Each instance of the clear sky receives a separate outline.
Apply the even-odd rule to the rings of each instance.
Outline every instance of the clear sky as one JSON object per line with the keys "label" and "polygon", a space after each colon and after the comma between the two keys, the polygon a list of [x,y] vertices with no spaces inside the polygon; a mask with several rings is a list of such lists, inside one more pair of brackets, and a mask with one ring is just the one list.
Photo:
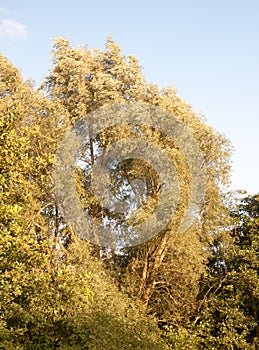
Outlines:
{"label": "clear sky", "polygon": [[73,46],[88,43],[89,48],[104,49],[106,36],[111,36],[121,48],[125,55],[132,54],[139,58],[146,80],[162,86],[174,85],[182,98],[193,106],[194,110],[203,112],[207,118],[208,123],[228,137],[234,146],[233,161],[232,189],[244,189],[252,194],[259,193],[259,0],[162,0],[158,1],[146,0],[117,1],[79,0],[70,1],[62,0],[0,0],[0,51],[10,59],[22,72],[24,77],[30,77],[39,83],[50,67],[50,53],[52,46],[52,39],[56,37],[64,37],[70,40]]}

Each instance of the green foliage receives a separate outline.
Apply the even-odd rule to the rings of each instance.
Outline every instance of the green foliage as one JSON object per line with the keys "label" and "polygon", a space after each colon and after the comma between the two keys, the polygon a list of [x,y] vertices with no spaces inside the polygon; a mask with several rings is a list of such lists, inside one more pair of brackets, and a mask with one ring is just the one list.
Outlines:
{"label": "green foliage", "polygon": [[[228,140],[205,124],[204,120],[193,112],[190,106],[178,97],[173,87],[162,89],[145,81],[136,57],[123,57],[118,46],[108,37],[105,51],[90,50],[86,47],[74,49],[66,39],[55,39],[52,68],[42,87],[42,92],[34,90],[30,82],[23,82],[19,72],[5,57],[0,56],[0,188],[0,272],[0,346],[6,349],[89,349],[93,350],[154,349],[198,350],[202,349],[257,350],[259,337],[258,320],[258,250],[259,206],[258,196],[244,198],[234,210],[225,207],[222,187],[228,182],[230,146]],[[149,140],[156,143],[172,159],[179,175],[182,199],[177,219],[157,236],[140,246],[120,251],[100,249],[82,240],[78,240],[62,218],[54,193],[51,175],[54,157],[60,140],[71,125],[88,113],[108,104],[139,101],[164,108],[187,125],[195,137],[203,153],[207,178],[205,199],[200,218],[185,233],[179,234],[179,219],[189,197],[190,171],[179,150],[168,138],[152,128],[140,126],[139,132]],[[114,176],[114,192],[119,188],[127,175],[130,184],[135,179],[141,179],[146,185],[148,202],[131,220],[144,220],[157,204],[159,183],[155,173],[141,162],[127,161]],[[96,159],[92,150],[95,143],[101,149],[115,141],[134,137],[133,129],[124,125],[105,130],[87,145],[90,156],[86,160],[92,167]],[[91,191],[88,179],[83,172],[78,171],[78,186],[83,205],[91,211],[94,220],[100,220],[101,208]]]}
{"label": "green foliage", "polygon": [[[162,343],[154,321],[147,319],[126,296],[121,294],[114,285],[103,269],[100,262],[94,260],[89,253],[91,249],[86,242],[81,241],[73,244],[64,257],[60,252],[56,265],[46,260],[47,256],[27,252],[27,260],[30,255],[31,267],[16,261],[10,267],[12,271],[3,275],[1,290],[2,301],[1,306],[2,311],[1,320],[2,329],[1,333],[2,345],[7,345],[10,349],[18,346],[22,349],[50,349],[58,347],[65,349],[127,349],[131,347],[135,349],[166,349]],[[36,258],[38,263],[41,257],[41,264],[37,267]]]}
{"label": "green foliage", "polygon": [[166,333],[174,349],[181,349],[188,344],[188,349],[219,349],[234,350],[238,349],[253,350],[258,349],[258,338],[259,334],[258,323],[259,296],[258,289],[259,284],[258,271],[258,232],[259,204],[258,195],[243,198],[241,202],[237,204],[236,209],[231,211],[233,229],[222,231],[212,247],[214,253],[208,265],[208,272],[201,280],[200,293],[197,298],[197,308],[195,316],[185,328],[168,327]]}

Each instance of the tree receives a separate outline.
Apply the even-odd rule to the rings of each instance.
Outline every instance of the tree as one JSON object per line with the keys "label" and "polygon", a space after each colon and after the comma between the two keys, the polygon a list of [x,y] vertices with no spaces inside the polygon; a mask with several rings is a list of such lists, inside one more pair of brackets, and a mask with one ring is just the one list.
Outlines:
{"label": "tree", "polygon": [[258,325],[259,319],[258,311],[259,307],[259,279],[258,272],[259,264],[258,260],[259,248],[259,240],[258,236],[259,224],[259,195],[252,196],[247,196],[242,199],[236,210],[232,212],[232,216],[236,221],[236,225],[233,230],[232,234],[234,238],[235,248],[232,257],[231,254],[228,262],[229,270],[235,272],[237,282],[236,289],[240,291],[240,306],[249,321],[250,318],[252,326],[249,330],[246,338],[248,343],[254,344],[254,349],[259,343],[259,329]]}
{"label": "tree", "polygon": [[249,349],[254,350],[258,348],[258,228],[259,206],[258,195],[244,197],[240,200],[236,200],[235,208],[229,207],[232,218],[227,228],[221,228],[221,233],[214,242],[212,247],[213,254],[208,264],[208,270],[201,280],[200,293],[197,299],[199,307],[196,311],[196,317],[190,325],[182,334],[178,336],[171,331],[170,334],[177,347],[181,348],[186,341],[190,341],[189,348],[198,349]]}
{"label": "tree", "polygon": [[[119,47],[108,37],[105,51],[90,50],[86,47],[73,49],[67,39],[55,39],[53,54],[53,67],[43,86],[44,90],[50,98],[63,106],[67,112],[72,124],[100,107],[120,103],[142,102],[165,109],[186,125],[190,129],[203,153],[207,178],[205,198],[200,220],[184,234],[178,234],[181,214],[186,208],[186,203],[189,196],[189,188],[190,174],[183,156],[174,144],[157,130],[139,126],[139,130],[146,139],[157,143],[171,158],[180,175],[181,189],[181,201],[177,219],[155,238],[137,247],[126,249],[119,254],[115,251],[107,250],[105,259],[105,250],[102,250],[102,258],[112,270],[121,289],[125,291],[131,296],[142,301],[143,306],[163,320],[174,322],[178,318],[185,322],[186,309],[181,307],[182,311],[178,311],[183,299],[188,303],[188,295],[197,295],[199,287],[199,278],[204,271],[209,254],[209,245],[212,238],[211,234],[222,222],[225,210],[222,201],[222,185],[228,182],[230,146],[227,140],[204,123],[204,120],[193,112],[190,106],[178,97],[174,88],[170,87],[161,90],[155,85],[146,83],[136,58],[123,56]],[[154,173],[145,165],[129,160],[118,167],[115,177],[114,190],[118,191],[125,176],[133,193],[133,179],[141,179],[146,185],[146,196],[157,205],[159,197],[156,191],[160,185]],[[126,139],[134,134],[134,130],[128,128],[124,125],[105,131],[94,140],[89,139],[89,157],[84,160],[91,170],[98,156],[98,150],[103,150],[106,146],[119,139]],[[94,195],[89,189],[89,184],[86,179],[81,194],[86,210],[89,210],[97,222],[108,215],[98,203]],[[137,219],[144,219],[152,208],[147,205]],[[178,286],[181,290],[172,289],[172,283]],[[190,301],[188,308],[190,314],[193,307]],[[179,315],[175,315],[176,309]]]}

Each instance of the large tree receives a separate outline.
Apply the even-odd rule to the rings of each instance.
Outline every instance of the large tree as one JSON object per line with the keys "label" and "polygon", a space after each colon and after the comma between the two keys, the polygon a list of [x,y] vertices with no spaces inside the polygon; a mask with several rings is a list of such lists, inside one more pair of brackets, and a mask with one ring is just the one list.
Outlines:
{"label": "large tree", "polygon": [[[193,312],[195,299],[199,289],[199,278],[204,271],[210,252],[209,246],[218,227],[225,219],[225,210],[222,201],[222,189],[228,180],[230,147],[226,139],[207,125],[202,117],[196,114],[188,104],[179,98],[174,87],[159,89],[156,85],[147,83],[143,76],[137,59],[133,56],[123,57],[120,49],[111,38],[107,39],[105,51],[87,49],[87,46],[73,49],[68,40],[59,38],[55,40],[53,53],[53,66],[43,85],[44,90],[51,99],[62,105],[65,109],[72,124],[101,107],[122,103],[134,103],[139,102],[162,108],[186,125],[193,135],[203,155],[204,161],[203,166],[206,173],[206,188],[204,202],[198,218],[191,227],[183,233],[179,232],[180,217],[185,209],[190,193],[190,174],[184,156],[170,139],[153,128],[139,126],[138,131],[149,141],[156,142],[159,147],[163,149],[173,162],[180,176],[181,201],[177,218],[154,238],[136,247],[125,249],[119,253],[114,250],[102,251],[102,258],[112,270],[120,287],[130,295],[142,301],[142,305],[161,319],[178,324],[184,324]],[[159,200],[158,190],[160,185],[155,173],[142,162],[129,160],[118,167],[115,175],[114,190],[119,192],[125,178],[132,194],[134,190],[134,179],[140,179],[145,183],[146,195],[151,201],[146,201],[145,204],[153,203],[157,204]],[[84,160],[88,170],[92,168],[98,157],[99,152],[113,142],[133,137],[137,132],[128,126],[123,125],[110,128],[93,139],[89,139],[87,155]],[[81,188],[81,198],[85,207],[97,223],[109,214],[99,204],[94,194],[90,191],[89,177]],[[144,220],[149,214],[150,207],[147,205],[136,214],[137,220]],[[86,175],[82,169],[82,179]]]}

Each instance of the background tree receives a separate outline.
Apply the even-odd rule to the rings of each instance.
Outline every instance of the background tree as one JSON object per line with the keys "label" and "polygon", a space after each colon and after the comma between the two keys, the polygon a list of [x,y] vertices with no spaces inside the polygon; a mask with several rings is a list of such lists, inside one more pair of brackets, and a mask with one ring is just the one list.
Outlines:
{"label": "background tree", "polygon": [[174,348],[203,349],[247,349],[256,350],[258,346],[258,227],[258,214],[259,207],[258,195],[236,199],[235,207],[229,205],[232,218],[228,227],[221,228],[221,234],[216,238],[212,247],[213,253],[209,261],[207,272],[200,281],[200,291],[197,300],[196,318],[191,319],[188,327],[175,333],[171,327],[169,331],[169,336]]}

